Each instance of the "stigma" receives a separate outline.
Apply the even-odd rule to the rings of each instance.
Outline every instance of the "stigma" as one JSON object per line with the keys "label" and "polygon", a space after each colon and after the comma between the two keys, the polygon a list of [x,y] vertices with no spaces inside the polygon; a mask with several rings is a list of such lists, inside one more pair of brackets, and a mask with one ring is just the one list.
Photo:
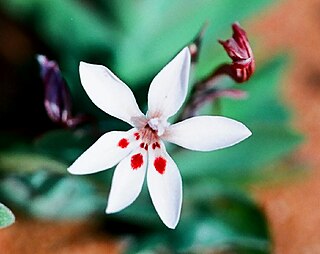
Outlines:
{"label": "stigma", "polygon": [[157,117],[156,117],[149,119],[147,123],[147,126],[153,130],[157,132],[157,134],[159,137],[163,135],[166,129],[169,125],[169,123],[167,121]]}

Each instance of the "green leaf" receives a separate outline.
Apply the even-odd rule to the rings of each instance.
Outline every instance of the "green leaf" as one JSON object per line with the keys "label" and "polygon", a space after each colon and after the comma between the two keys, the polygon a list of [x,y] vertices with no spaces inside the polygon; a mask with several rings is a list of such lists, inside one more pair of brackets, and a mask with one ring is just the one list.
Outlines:
{"label": "green leaf", "polygon": [[45,155],[38,154],[33,152],[13,152],[9,151],[7,152],[3,151],[5,152],[0,152],[0,171],[13,172],[32,172],[43,169],[53,172],[65,173],[66,171],[67,165],[57,160],[51,158]]}
{"label": "green leaf", "polygon": [[61,157],[54,157],[53,154],[48,151],[40,151],[36,149],[30,140],[25,140],[20,137],[16,136],[9,135],[6,137],[1,134],[1,139],[2,141],[0,147],[0,171],[8,173],[16,172],[24,173],[28,173],[40,170],[47,170],[51,172],[60,173],[65,173],[68,165],[65,160]]}
{"label": "green leaf", "polygon": [[207,18],[214,3],[210,0],[203,0],[197,1],[191,0],[183,1],[179,0],[177,1],[161,0],[159,1],[145,0],[138,3],[132,2],[127,2],[124,4],[116,1],[118,13],[125,27],[126,35],[119,45],[120,49],[116,55],[116,73],[130,84],[140,82],[155,75],[175,54],[193,39]]}
{"label": "green leaf", "polygon": [[71,163],[95,141],[93,137],[89,135],[87,131],[83,130],[76,130],[78,131],[70,130],[61,129],[57,130],[49,131],[34,141],[34,145],[35,149],[38,153],[42,153],[59,159],[67,163]]}
{"label": "green leaf", "polygon": [[72,219],[87,218],[93,214],[98,213],[103,214],[105,203],[105,199],[98,195],[96,190],[89,182],[82,178],[78,177],[64,177],[60,179],[46,192],[33,198],[30,207],[30,213],[37,217],[56,219]]}
{"label": "green leaf", "polygon": [[265,253],[269,253],[270,249],[270,244],[268,240],[262,238],[251,236],[244,236],[241,231],[240,233],[233,229],[232,224],[228,224],[220,220],[221,219],[207,216],[203,216],[200,218],[194,218],[194,219],[184,223],[184,225],[177,229],[176,236],[172,242],[176,243],[179,253],[204,253],[212,251],[223,251],[235,253],[245,253],[249,254],[258,253],[260,254]]}
{"label": "green leaf", "polygon": [[51,219],[78,219],[87,218],[93,214],[103,214],[105,203],[105,196],[100,194],[94,185],[84,177],[66,176],[54,174],[44,171],[38,171],[30,174],[9,175],[0,180],[0,195],[5,198],[6,202],[11,204],[21,210],[36,217]]}
{"label": "green leaf", "polygon": [[9,226],[15,222],[15,217],[11,210],[1,203],[0,204],[0,228],[8,227]]}
{"label": "green leaf", "polygon": [[241,86],[248,92],[248,98],[245,100],[239,100],[223,99],[221,102],[222,114],[228,117],[232,117],[247,124],[265,125],[282,124],[289,126],[289,112],[282,100],[279,86],[282,77],[283,71],[286,67],[287,59],[285,56],[276,56],[260,67],[250,80]]}
{"label": "green leaf", "polygon": [[110,215],[112,219],[123,221],[136,226],[141,227],[145,229],[154,230],[156,229],[161,230],[166,230],[166,228],[161,221],[156,211],[155,210],[149,195],[146,184],[144,184],[144,187],[139,196],[130,206],[117,213]]}
{"label": "green leaf", "polygon": [[125,28],[126,34],[123,41],[118,45],[121,49],[116,56],[116,72],[122,77],[130,83],[142,82],[144,78],[154,75],[176,54],[178,50],[190,43],[205,22],[209,20],[208,34],[206,34],[200,57],[198,72],[210,72],[214,66],[218,63],[215,61],[217,50],[213,51],[212,48],[223,50],[217,43],[218,36],[224,35],[225,31],[231,31],[231,23],[256,12],[271,1],[266,0],[258,1],[251,0],[244,2],[236,2],[232,0],[220,0],[216,1],[204,0],[197,1],[193,0],[179,0],[175,1],[163,0],[157,1],[145,0],[138,3],[132,2],[128,2],[125,4],[116,1],[116,12]]}
{"label": "green leaf", "polygon": [[135,237],[131,244],[128,247],[125,251],[126,254],[141,254],[146,253],[150,254],[165,253],[172,253],[169,247],[170,243],[169,245],[168,237],[166,234],[157,232],[149,232],[149,233],[143,236],[137,237]]}
{"label": "green leaf", "polygon": [[188,184],[185,190],[184,213],[176,231],[172,233],[172,236],[175,248],[184,253],[202,253],[206,251],[221,250],[236,251],[236,253],[265,253],[269,253],[270,247],[269,231],[268,230],[266,219],[262,212],[253,201],[244,192],[224,184],[220,184],[216,181],[211,181],[207,179],[192,184]]}
{"label": "green leaf", "polygon": [[231,225],[237,232],[241,232],[245,236],[254,236],[267,239],[269,235],[267,224],[265,217],[255,203],[244,191],[227,184],[206,179],[193,184],[190,184],[185,191],[185,198],[187,207],[190,203],[193,207],[197,207],[197,210],[193,213],[200,215],[204,213],[212,214],[214,218]]}
{"label": "green leaf", "polygon": [[96,51],[105,52],[112,46],[115,46],[118,39],[118,32],[116,28],[108,18],[109,17],[100,15],[99,10],[82,2],[70,0],[57,0],[53,1],[47,0],[40,1],[36,0],[9,0],[1,2],[1,6],[9,14],[22,21],[31,24],[38,34],[40,38],[60,54],[77,55],[81,52],[83,58],[87,55],[93,55],[89,51],[98,52]]}
{"label": "green leaf", "polygon": [[259,173],[257,172],[270,163],[273,163],[290,152],[297,147],[301,140],[299,136],[286,129],[286,127],[280,126],[252,126],[249,128],[253,131],[253,136],[239,144],[235,146],[221,150],[206,153],[202,153],[189,151],[182,151],[174,155],[174,159],[181,170],[182,174],[185,179],[192,179],[195,177],[209,177],[221,179],[227,179],[240,182],[249,180]]}
{"label": "green leaf", "polygon": [[[184,202],[181,219],[176,229],[172,230],[168,229],[162,224],[156,227],[150,227],[150,220],[139,220],[140,212],[145,212],[143,207],[150,208],[147,204],[135,209],[136,214],[131,223],[138,223],[141,227],[145,227],[128,248],[127,253],[138,253],[147,251],[149,253],[157,253],[161,250],[165,250],[169,253],[204,253],[224,250],[234,253],[266,254],[270,252],[270,238],[266,219],[262,212],[253,201],[244,192],[224,184],[220,184],[206,179],[192,184],[188,184],[184,190]],[[160,219],[153,219],[156,221]]]}

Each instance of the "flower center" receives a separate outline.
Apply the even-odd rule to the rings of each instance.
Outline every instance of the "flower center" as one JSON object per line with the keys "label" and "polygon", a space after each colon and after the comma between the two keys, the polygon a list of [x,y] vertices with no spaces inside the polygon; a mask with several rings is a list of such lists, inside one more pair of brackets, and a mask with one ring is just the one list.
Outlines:
{"label": "flower center", "polygon": [[147,125],[148,126],[153,130],[156,131],[158,136],[162,136],[165,131],[165,130],[168,126],[169,125],[167,121],[159,118],[157,117],[156,117],[148,120]]}
{"label": "flower center", "polygon": [[[166,128],[169,124],[167,122],[162,120],[159,118],[153,118],[149,119],[145,126],[135,133],[134,134],[135,139],[141,142],[140,147],[145,149],[146,151],[149,148],[154,150],[161,147],[160,146],[159,137],[164,133]],[[119,142],[119,146],[125,146],[125,141],[122,141],[121,144]]]}

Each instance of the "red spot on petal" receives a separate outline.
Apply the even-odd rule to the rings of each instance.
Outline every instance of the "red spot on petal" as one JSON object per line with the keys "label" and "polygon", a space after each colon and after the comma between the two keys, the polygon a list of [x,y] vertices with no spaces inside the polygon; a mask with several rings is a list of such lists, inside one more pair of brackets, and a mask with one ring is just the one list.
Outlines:
{"label": "red spot on petal", "polygon": [[140,146],[142,148],[144,148],[145,144],[146,143],[141,143]]}
{"label": "red spot on petal", "polygon": [[131,166],[133,170],[135,170],[139,168],[143,165],[143,157],[141,153],[140,153],[133,155],[131,158]]}
{"label": "red spot on petal", "polygon": [[165,174],[164,173],[166,169],[166,165],[167,161],[162,157],[157,157],[154,161],[154,165],[156,170],[161,174]]}
{"label": "red spot on petal", "polygon": [[138,133],[134,133],[135,139],[138,140],[140,139],[140,134]]}
{"label": "red spot on petal", "polygon": [[118,143],[118,146],[122,148],[126,148],[129,144],[129,141],[126,139],[125,138],[121,139]]}
{"label": "red spot on petal", "polygon": [[160,145],[157,141],[156,143],[156,147],[160,148]]}
{"label": "red spot on petal", "polygon": [[144,149],[147,150],[148,150],[148,144],[145,144],[145,145]]}

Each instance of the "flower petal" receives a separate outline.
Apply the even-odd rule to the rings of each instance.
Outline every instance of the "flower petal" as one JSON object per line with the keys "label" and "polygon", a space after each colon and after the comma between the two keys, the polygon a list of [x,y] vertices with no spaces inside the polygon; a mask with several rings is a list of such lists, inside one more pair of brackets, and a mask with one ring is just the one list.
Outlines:
{"label": "flower petal", "polygon": [[120,131],[115,131],[109,132],[105,134],[101,137],[88,149],[67,169],[70,173],[79,175],[95,173],[112,167],[114,166],[140,144],[135,140],[133,133],[137,130],[136,129],[132,129],[126,132]]}
{"label": "flower petal", "polygon": [[210,151],[231,146],[247,138],[252,134],[246,126],[239,122],[225,117],[215,116],[200,116],[196,117],[193,117],[178,123],[169,126],[166,132],[162,137],[165,141],[171,142],[188,149],[203,151]]}
{"label": "flower petal", "polygon": [[146,170],[147,162],[147,154],[146,150],[139,147],[139,148],[135,150],[127,157],[120,162],[116,168],[113,176],[111,190],[109,195],[108,204],[106,211],[106,213],[114,213],[119,211],[125,208],[131,204],[138,196],[142,188]]}
{"label": "flower petal", "polygon": [[161,148],[150,149],[149,154],[147,178],[148,187],[152,201],[156,210],[164,224],[169,228],[174,229],[179,221],[181,209],[182,201],[182,182],[180,174],[178,168],[175,163],[166,151],[163,143],[161,141]]}
{"label": "flower petal", "polygon": [[148,117],[162,117],[166,119],[171,116],[175,114],[179,109],[184,101],[187,93],[188,85],[189,74],[190,64],[190,54],[189,50],[186,46],[178,55],[161,70],[153,80],[150,86],[148,96]]}
{"label": "flower petal", "polygon": [[138,127],[136,124],[137,119],[144,117],[137,104],[133,94],[131,90],[118,78],[107,68],[101,65],[97,65],[80,62],[79,70],[80,74],[81,82],[86,92],[94,104],[101,109],[110,115],[120,119],[130,124],[130,125]]}

